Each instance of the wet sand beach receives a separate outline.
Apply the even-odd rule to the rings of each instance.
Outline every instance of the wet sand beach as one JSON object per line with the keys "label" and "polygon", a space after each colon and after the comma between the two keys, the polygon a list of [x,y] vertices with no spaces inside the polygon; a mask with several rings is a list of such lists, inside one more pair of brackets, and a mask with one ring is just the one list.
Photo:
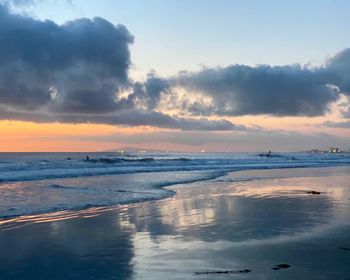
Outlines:
{"label": "wet sand beach", "polygon": [[333,167],[331,168],[285,169],[236,172],[211,180],[172,186],[167,189],[177,192],[174,196],[165,199],[103,208],[92,208],[81,211],[68,211],[21,217],[0,221],[0,279],[176,279],[350,279],[350,167]]}

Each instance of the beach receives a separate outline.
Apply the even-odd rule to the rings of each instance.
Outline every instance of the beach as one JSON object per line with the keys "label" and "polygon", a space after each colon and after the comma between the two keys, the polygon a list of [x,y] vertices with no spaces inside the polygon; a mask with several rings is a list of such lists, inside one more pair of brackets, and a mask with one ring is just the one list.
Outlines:
{"label": "beach", "polygon": [[350,1],[287,1],[143,0],[0,0],[0,280],[210,280],[214,279],[273,280],[350,280],[350,33]]}
{"label": "beach", "polygon": [[[81,210],[66,210],[0,219],[0,279],[196,279],[348,279],[350,275],[349,259],[350,255],[350,238],[348,233],[350,229],[350,167],[319,167],[310,168],[273,169],[238,171],[200,181],[175,184],[165,188],[166,195],[161,199],[112,206],[92,207]],[[156,173],[147,173],[154,177]]]}

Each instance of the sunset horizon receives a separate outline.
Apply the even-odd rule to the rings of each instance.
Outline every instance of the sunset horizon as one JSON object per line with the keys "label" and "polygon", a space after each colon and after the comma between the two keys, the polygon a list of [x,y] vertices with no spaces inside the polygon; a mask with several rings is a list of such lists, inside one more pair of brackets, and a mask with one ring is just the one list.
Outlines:
{"label": "sunset horizon", "polygon": [[[330,28],[324,30],[328,37],[310,33],[316,26],[310,17],[302,17],[299,24],[307,27],[295,33],[292,18],[299,6],[304,14],[315,14],[324,19],[330,11],[342,14],[345,9],[326,1],[316,7],[300,1],[289,8],[276,4],[258,5],[254,10],[257,17],[247,13],[245,18],[237,12],[249,11],[253,2],[240,5],[223,1],[215,10],[212,2],[206,1],[202,9],[212,12],[213,26],[195,11],[198,0],[185,5],[181,3],[159,6],[156,0],[151,1],[144,11],[135,8],[133,3],[116,2],[115,13],[93,3],[85,5],[80,1],[1,1],[0,8],[3,25],[1,32],[4,44],[0,50],[0,57],[2,61],[0,87],[0,127],[2,134],[0,152],[61,151],[97,151],[128,146],[181,151],[251,152],[272,149],[278,151],[301,151],[313,149],[327,149],[331,146],[338,146],[345,150],[349,149],[348,139],[350,135],[349,100],[350,39],[339,41],[330,39],[347,38],[347,31],[338,28],[336,33],[330,31],[342,24],[345,18],[327,19]],[[155,19],[143,21],[147,14],[161,14],[169,9],[180,15],[182,11],[184,19],[170,38],[163,25],[157,25]],[[176,18],[162,18],[171,29],[176,27]],[[198,22],[190,24],[187,15],[198,14]],[[254,32],[253,24],[261,24],[261,34]],[[313,52],[312,40],[320,43],[317,50]],[[220,43],[219,36],[226,34],[226,44]],[[269,9],[278,9],[279,14],[267,14]],[[273,20],[281,20],[282,25],[272,25]],[[208,46],[203,43],[211,36],[216,40],[207,42]],[[245,45],[249,40],[253,44],[247,49]],[[237,13],[234,19],[228,11]],[[190,36],[197,31],[196,40]],[[297,49],[304,45],[303,53]],[[206,34],[201,27],[209,29]],[[88,45],[85,36],[90,36]],[[262,41],[263,34],[268,38]]]}
{"label": "sunset horizon", "polygon": [[350,0],[291,1],[263,0],[0,0],[0,280],[201,280],[205,279],[288,280],[304,279],[317,280],[349,279],[350,218]]}

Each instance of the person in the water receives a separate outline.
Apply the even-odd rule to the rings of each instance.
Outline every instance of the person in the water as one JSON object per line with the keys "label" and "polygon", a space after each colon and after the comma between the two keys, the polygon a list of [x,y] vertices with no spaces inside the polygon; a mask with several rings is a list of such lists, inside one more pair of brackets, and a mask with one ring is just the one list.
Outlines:
{"label": "person in the water", "polygon": [[90,158],[87,154],[86,159],[88,162],[90,159]]}

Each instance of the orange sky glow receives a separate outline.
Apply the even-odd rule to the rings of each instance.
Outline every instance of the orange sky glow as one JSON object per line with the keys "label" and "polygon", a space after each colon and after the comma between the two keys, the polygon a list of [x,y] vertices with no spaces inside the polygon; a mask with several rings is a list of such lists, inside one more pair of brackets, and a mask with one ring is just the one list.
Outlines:
{"label": "orange sky glow", "polygon": [[[0,152],[60,152],[64,151],[71,152],[100,151],[134,146],[147,149],[177,150],[182,151],[191,151],[195,148],[189,145],[169,143],[155,139],[153,143],[147,143],[135,145],[129,144],[124,140],[118,142],[118,136],[124,136],[137,137],[146,133],[150,133],[174,131],[178,130],[161,129],[147,126],[135,127],[116,126],[99,124],[73,124],[51,123],[39,123],[19,121],[7,121],[0,121],[1,138],[0,147]],[[305,134],[315,133],[319,132],[332,134],[344,137],[350,137],[350,129],[330,128],[321,127],[318,125],[327,120],[337,120],[337,115],[330,116],[310,118],[300,117],[286,117],[282,118],[263,116],[249,116],[229,118],[230,121],[248,126],[259,126],[264,129],[294,131]],[[194,150],[208,149],[209,150],[220,150],[220,148],[230,149],[229,145],[226,147],[207,144],[199,146]],[[247,148],[243,146],[235,147],[243,151]],[[113,139],[108,139],[108,136],[113,136]],[[97,141],[94,137],[101,138]],[[108,140],[103,140],[105,136]],[[240,137],[238,132],[237,137]]]}

